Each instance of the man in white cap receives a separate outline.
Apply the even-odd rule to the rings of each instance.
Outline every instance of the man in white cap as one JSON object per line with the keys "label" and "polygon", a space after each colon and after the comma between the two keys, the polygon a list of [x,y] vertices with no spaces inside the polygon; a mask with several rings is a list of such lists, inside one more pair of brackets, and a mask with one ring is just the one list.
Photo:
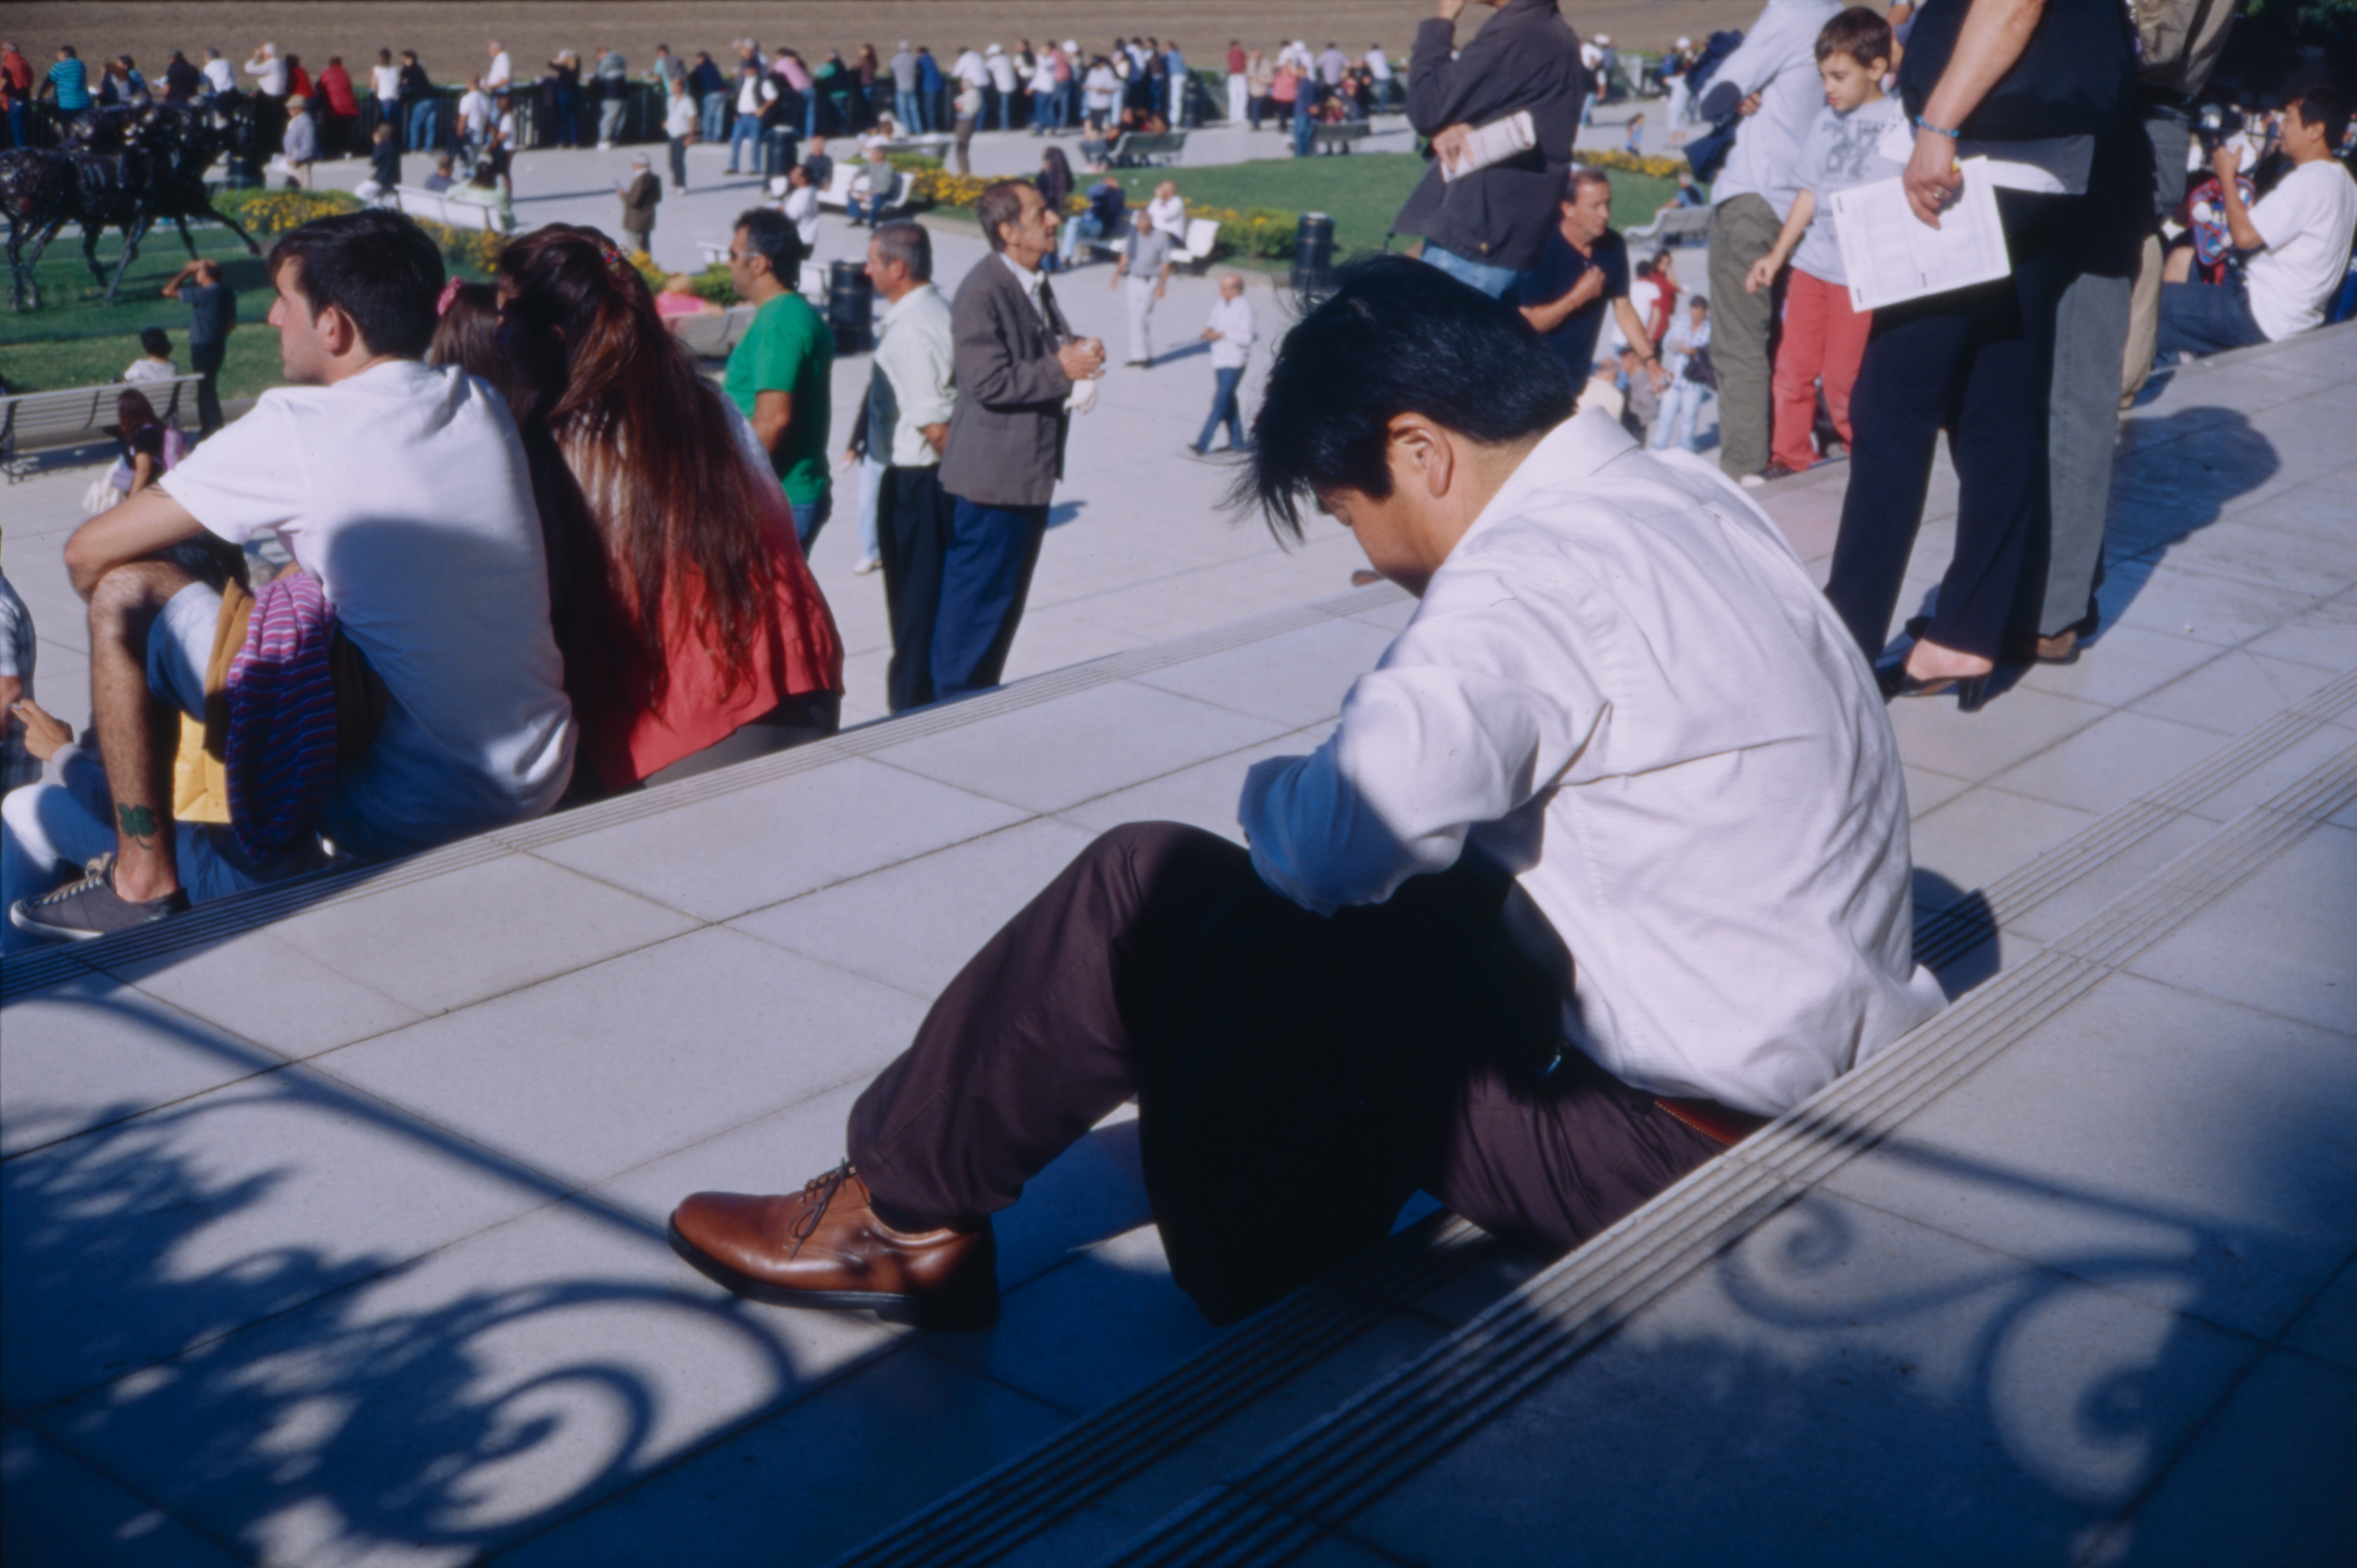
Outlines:
{"label": "man in white cap", "polygon": [[1688,75],[1694,60],[1691,38],[1684,36],[1677,38],[1672,57],[1662,63],[1668,95],[1667,122],[1671,146],[1682,146],[1690,113],[1690,95]]}

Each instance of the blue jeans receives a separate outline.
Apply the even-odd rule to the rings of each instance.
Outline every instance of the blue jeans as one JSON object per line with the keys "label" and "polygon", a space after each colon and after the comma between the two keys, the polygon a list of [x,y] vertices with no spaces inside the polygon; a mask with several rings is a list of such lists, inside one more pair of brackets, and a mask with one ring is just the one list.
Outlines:
{"label": "blue jeans", "polygon": [[1297,157],[1306,157],[1311,155],[1314,130],[1317,123],[1313,114],[1308,111],[1306,97],[1295,104],[1291,128],[1292,155]]}
{"label": "blue jeans", "polygon": [[1695,450],[1695,423],[1706,388],[1680,375],[1674,376],[1670,386],[1660,394],[1660,402],[1650,440],[1651,450],[1667,450],[1674,443],[1688,451]]}
{"label": "blue jeans", "polygon": [[1246,445],[1239,411],[1237,391],[1243,372],[1243,367],[1215,369],[1215,392],[1210,414],[1195,446],[1200,451],[1209,451],[1213,435],[1223,422],[1228,427],[1230,450],[1242,450]]}
{"label": "blue jeans", "polygon": [[913,91],[896,91],[894,99],[894,115],[904,134],[916,134],[924,129],[917,92]]}
{"label": "blue jeans", "polygon": [[790,502],[793,514],[798,540],[807,556],[820,532],[832,516],[832,491],[831,488],[812,502]]}
{"label": "blue jeans", "polygon": [[2157,364],[2173,366],[2179,352],[2201,356],[2267,341],[2253,317],[2241,276],[2231,272],[2223,283],[2164,284],[2159,294]]}
{"label": "blue jeans", "polygon": [[1104,225],[1092,213],[1082,213],[1066,219],[1058,252],[1059,265],[1069,269],[1082,240],[1094,242],[1106,239]]}
{"label": "blue jeans", "polygon": [[1001,508],[955,498],[931,647],[931,668],[935,700],[945,700],[997,685],[1019,621],[1044,535],[1048,507]]}
{"label": "blue jeans", "polygon": [[728,91],[705,94],[701,101],[700,137],[707,144],[716,144],[725,137],[727,109],[732,96]]}
{"label": "blue jeans", "polygon": [[1467,258],[1427,241],[1422,250],[1421,259],[1426,263],[1494,298],[1502,297],[1522,274],[1518,271]]}
{"label": "blue jeans", "polygon": [[413,102],[408,111],[406,126],[407,134],[406,151],[432,151],[436,149],[438,133],[438,100],[425,99]]}
{"label": "blue jeans", "polygon": [[[730,133],[728,173],[738,172],[741,156],[746,172],[753,172],[758,168],[762,126],[759,115],[739,114]],[[750,155],[742,155],[740,150],[749,145],[754,149]]]}
{"label": "blue jeans", "polygon": [[880,558],[878,540],[879,503],[888,465],[872,451],[863,457],[860,468],[861,489],[858,519],[861,561],[873,561]]}
{"label": "blue jeans", "polygon": [[22,149],[30,147],[30,104],[20,97],[11,102],[8,112],[13,147]]}

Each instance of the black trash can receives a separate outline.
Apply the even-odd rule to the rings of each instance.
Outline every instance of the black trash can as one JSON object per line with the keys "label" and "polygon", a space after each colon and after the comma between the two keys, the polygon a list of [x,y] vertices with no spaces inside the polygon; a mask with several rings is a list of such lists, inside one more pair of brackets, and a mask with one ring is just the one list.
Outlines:
{"label": "black trash can", "polygon": [[1333,291],[1333,220],[1324,213],[1311,212],[1302,214],[1297,224],[1296,250],[1291,271],[1291,288],[1310,299],[1321,298]]}
{"label": "black trash can", "polygon": [[861,261],[837,260],[830,263],[827,317],[837,354],[857,352],[872,348],[873,294],[871,282]]}

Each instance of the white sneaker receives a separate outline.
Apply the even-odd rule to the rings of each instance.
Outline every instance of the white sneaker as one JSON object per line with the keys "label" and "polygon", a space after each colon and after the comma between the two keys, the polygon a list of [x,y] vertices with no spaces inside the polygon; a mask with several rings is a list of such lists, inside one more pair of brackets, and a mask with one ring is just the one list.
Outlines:
{"label": "white sneaker", "polygon": [[880,569],[880,557],[866,557],[856,562],[853,569],[856,575],[869,575]]}
{"label": "white sneaker", "polygon": [[1741,487],[1748,489],[1756,489],[1763,487],[1768,482],[1763,476],[1758,473],[1748,473],[1741,476],[1738,482]]}

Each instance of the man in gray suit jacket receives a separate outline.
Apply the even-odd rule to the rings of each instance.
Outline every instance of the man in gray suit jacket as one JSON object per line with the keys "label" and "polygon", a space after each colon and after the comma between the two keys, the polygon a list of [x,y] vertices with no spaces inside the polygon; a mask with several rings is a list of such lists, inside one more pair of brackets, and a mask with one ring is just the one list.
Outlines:
{"label": "man in gray suit jacket", "polygon": [[1059,239],[1060,220],[1028,181],[1001,181],[985,189],[976,214],[994,252],[964,276],[952,305],[958,398],[940,468],[940,484],[955,499],[931,651],[935,699],[950,698],[997,684],[1019,620],[1044,533],[1049,505],[1060,469],[1073,382],[1097,375],[1104,361],[1101,342],[1073,338],[1039,266]]}

